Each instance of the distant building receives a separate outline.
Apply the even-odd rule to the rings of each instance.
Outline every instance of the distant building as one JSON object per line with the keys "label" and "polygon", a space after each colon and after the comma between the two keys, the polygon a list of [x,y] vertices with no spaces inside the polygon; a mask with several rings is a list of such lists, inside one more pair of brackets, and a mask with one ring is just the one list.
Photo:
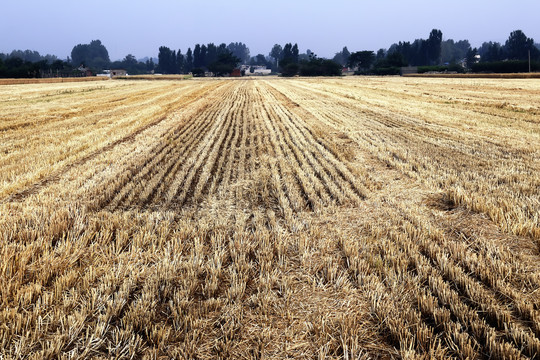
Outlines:
{"label": "distant building", "polygon": [[270,75],[272,70],[267,68],[266,66],[256,65],[242,65],[240,69],[242,71],[244,71],[246,76],[253,76]]}
{"label": "distant building", "polygon": [[242,74],[241,70],[237,68],[238,69],[234,69],[230,75],[232,77],[241,77],[242,75]]}
{"label": "distant building", "polygon": [[85,77],[92,76],[93,76],[93,74],[91,70],[83,65],[80,66],[76,69],[80,72],[81,76],[87,76]]}
{"label": "distant building", "polygon": [[355,72],[358,71],[358,67],[354,68],[346,67],[342,67],[342,75],[346,76],[353,75],[354,75]]}
{"label": "distant building", "polygon": [[116,70],[111,69],[110,71],[110,75],[111,77],[122,76],[127,76],[127,71],[123,69],[114,69]]}

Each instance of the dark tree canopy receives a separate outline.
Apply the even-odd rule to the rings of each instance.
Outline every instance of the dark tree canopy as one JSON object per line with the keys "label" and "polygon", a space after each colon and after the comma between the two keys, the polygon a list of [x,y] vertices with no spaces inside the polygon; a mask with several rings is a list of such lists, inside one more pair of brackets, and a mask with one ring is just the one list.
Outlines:
{"label": "dark tree canopy", "polygon": [[349,58],[351,54],[347,48],[346,45],[340,52],[336,53],[333,59],[333,61],[342,65],[343,66],[347,66],[349,61]]}
{"label": "dark tree canopy", "polygon": [[95,69],[103,69],[108,67],[110,63],[109,55],[106,47],[102,44],[100,40],[94,40],[87,44],[79,44],[75,46],[72,50],[71,55],[72,62],[74,66],[78,66],[83,65]]}
{"label": "dark tree canopy", "polygon": [[238,58],[239,58],[241,63],[246,64],[249,62],[250,58],[250,53],[249,49],[246,44],[245,44],[241,42],[231,42],[227,47],[227,48],[232,54]]}
{"label": "dark tree canopy", "polygon": [[191,49],[192,48],[188,48],[186,55],[184,67],[184,72],[187,73],[191,72],[193,68],[193,53]]}
{"label": "dark tree canopy", "polygon": [[208,66],[208,59],[207,54],[208,56],[208,50],[207,46],[203,44],[200,48],[200,67],[205,68]]}
{"label": "dark tree canopy", "polygon": [[177,74],[178,72],[177,56],[175,51],[162,45],[159,49],[158,59],[158,63],[157,72],[165,74]]}
{"label": "dark tree canopy", "polygon": [[57,56],[48,54],[43,56],[37,51],[27,50],[13,50],[11,53],[7,54],[0,53],[0,59],[5,60],[9,58],[19,58],[26,62],[32,62],[32,63],[36,62],[45,61],[50,64],[58,60]]}
{"label": "dark tree canopy", "polygon": [[143,74],[154,70],[154,66],[153,61],[149,60],[145,62],[139,62],[134,55],[128,53],[123,60],[119,61],[112,62],[110,65],[112,69],[125,69],[128,74],[134,75],[139,74]]}
{"label": "dark tree canopy", "polygon": [[299,52],[298,45],[295,43],[292,47],[291,51],[292,53],[292,60],[294,63],[298,63],[299,59]]}
{"label": "dark tree canopy", "polygon": [[50,77],[62,76],[63,77],[76,75],[73,72],[73,68],[71,64],[60,60],[56,60],[51,63],[44,59],[34,62],[26,61],[18,57],[0,57],[0,78],[27,78]]}
{"label": "dark tree canopy", "polygon": [[503,46],[497,42],[489,42],[484,42],[478,50],[478,54],[480,55],[481,61],[486,62],[490,62],[499,61],[503,60],[505,56]]}
{"label": "dark tree canopy", "polygon": [[396,52],[400,53],[409,65],[415,66],[434,65],[440,63],[442,47],[442,31],[433,28],[427,40],[421,39],[416,39],[413,43],[407,42],[400,42],[391,46],[388,51],[388,55]]}
{"label": "dark tree canopy", "polygon": [[469,47],[465,57],[466,61],[466,67],[470,69],[475,62],[475,58],[478,53],[478,52],[477,48],[473,48],[475,49]]}
{"label": "dark tree canopy", "polygon": [[513,60],[528,60],[530,51],[531,58],[536,59],[538,56],[539,51],[534,45],[534,41],[532,38],[528,38],[521,30],[514,30],[510,35],[504,46],[506,54],[508,59]]}
{"label": "dark tree canopy", "polygon": [[185,63],[184,56],[181,51],[180,48],[177,52],[177,57],[176,61],[177,73],[181,74],[184,73],[184,69]]}
{"label": "dark tree canopy", "polygon": [[468,40],[464,40],[454,41],[453,39],[449,39],[441,42],[441,63],[456,63],[460,61],[466,57],[467,53],[471,48],[470,44]]}
{"label": "dark tree canopy", "polygon": [[201,52],[201,48],[200,44],[196,44],[193,51],[193,68],[200,68],[204,65],[202,63]]}
{"label": "dark tree canopy", "polygon": [[426,44],[428,56],[429,65],[434,65],[440,63],[441,54],[442,34],[441,30],[433,29],[431,32]]}
{"label": "dark tree canopy", "polygon": [[342,75],[342,65],[332,60],[318,58],[313,56],[308,60],[300,61],[299,68],[299,74],[302,76],[338,76]]}
{"label": "dark tree canopy", "polygon": [[218,49],[214,43],[208,43],[206,47],[207,51],[206,52],[205,66],[207,66],[212,63],[216,61],[218,56]]}
{"label": "dark tree canopy", "polygon": [[283,55],[283,49],[281,45],[277,44],[275,44],[272,48],[269,54],[269,56],[273,58],[274,60],[274,67],[277,67],[278,61],[280,61],[282,59]]}
{"label": "dark tree canopy", "polygon": [[360,69],[368,69],[374,64],[376,57],[374,51],[360,51],[352,53],[349,57],[347,65],[352,68],[358,67]]}
{"label": "dark tree canopy", "polygon": [[272,62],[267,60],[265,56],[262,54],[257,54],[256,56],[251,58],[249,63],[250,65],[265,66],[268,68],[271,68],[272,66]]}
{"label": "dark tree canopy", "polygon": [[[320,59],[309,49],[300,55],[298,44],[288,43],[284,45],[275,44],[267,57],[261,54],[251,58],[248,46],[242,42],[220,43],[196,44],[193,49],[189,47],[185,55],[180,50],[176,51],[164,46],[159,48],[158,63],[146,58],[140,62],[130,53],[123,59],[111,63],[107,49],[99,40],[93,40],[88,44],[79,44],[73,47],[67,66],[52,55],[41,56],[37,51],[27,50],[14,50],[9,54],[0,53],[0,73],[16,77],[44,76],[46,70],[49,77],[52,71],[68,75],[67,71],[82,65],[96,71],[111,67],[123,68],[133,74],[157,71],[167,74],[192,73],[203,76],[208,70],[218,74],[230,73],[230,66],[234,63],[233,69],[240,63],[253,66],[265,66],[286,76],[327,73],[334,72],[329,70],[336,64],[358,68],[358,72],[364,74],[394,74],[399,72],[399,67],[408,66],[424,67],[423,71],[460,71],[484,69],[483,71],[495,71],[499,68],[509,72],[514,66],[517,72],[524,65],[517,62],[527,62],[530,55],[531,64],[540,60],[540,45],[519,30],[512,31],[504,44],[493,42],[485,42],[477,49],[472,49],[468,40],[443,39],[442,31],[434,28],[426,39],[417,39],[413,41],[401,41],[390,46],[388,50],[380,48],[376,53],[368,50],[350,53],[346,45],[333,57],[331,64],[324,59]],[[497,64],[486,66],[490,63],[510,62],[507,64]],[[74,72],[71,74],[80,77],[80,73]],[[231,56],[239,60],[233,63]],[[478,63],[487,65],[472,67]]]}
{"label": "dark tree canopy", "polygon": [[291,43],[287,43],[283,48],[282,54],[281,57],[282,62],[293,62],[292,45]]}
{"label": "dark tree canopy", "polygon": [[209,64],[208,69],[216,76],[226,76],[233,72],[233,71],[241,60],[237,57],[230,51],[228,51],[219,54],[217,58],[213,63]]}

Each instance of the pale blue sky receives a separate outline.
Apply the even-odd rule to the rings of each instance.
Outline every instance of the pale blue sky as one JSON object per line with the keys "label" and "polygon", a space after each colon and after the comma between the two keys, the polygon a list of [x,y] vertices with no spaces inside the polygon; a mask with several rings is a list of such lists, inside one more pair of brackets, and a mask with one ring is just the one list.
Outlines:
{"label": "pale blue sky", "polygon": [[49,53],[64,58],[69,55],[74,45],[100,39],[107,48],[112,60],[120,59],[130,52],[139,58],[146,56],[157,56],[159,46],[163,45],[184,52],[196,43],[245,42],[254,56],[258,53],[268,54],[274,43],[297,42],[302,53],[309,48],[320,56],[330,57],[346,45],[350,51],[386,49],[394,42],[426,38],[433,27],[442,30],[444,39],[468,39],[474,47],[485,41],[505,42],[512,30],[520,29],[540,43],[540,0],[490,1],[421,1],[375,0],[363,1],[341,0],[320,1],[290,0],[251,1],[239,0],[219,1],[207,0],[203,2],[164,0],[140,1],[101,0],[87,1],[43,0],[4,1],[0,26],[0,52],[10,52],[14,49],[36,50],[43,54]]}

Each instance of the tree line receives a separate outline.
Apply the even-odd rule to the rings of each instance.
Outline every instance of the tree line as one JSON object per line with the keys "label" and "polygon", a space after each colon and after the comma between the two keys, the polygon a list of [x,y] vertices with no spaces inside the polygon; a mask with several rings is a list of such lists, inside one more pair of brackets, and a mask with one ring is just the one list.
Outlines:
{"label": "tree line", "polygon": [[427,39],[417,39],[412,42],[408,41],[399,42],[391,45],[388,49],[380,49],[376,52],[367,50],[350,53],[347,47],[335,54],[333,60],[344,66],[355,69],[357,74],[371,74],[378,75],[399,74],[402,67],[407,66],[417,66],[419,72],[433,71],[480,72],[523,72],[529,70],[529,54],[531,61],[531,71],[540,71],[540,44],[535,43],[533,39],[528,37],[520,30],[512,31],[504,44],[493,42],[484,42],[480,48],[472,48],[468,40],[453,41],[453,39],[443,40],[442,31],[433,28]]}
{"label": "tree line", "polygon": [[164,46],[159,47],[158,60],[158,64],[156,68],[156,72],[166,74],[184,74],[191,73],[197,76],[202,76],[207,70],[218,76],[229,74],[241,63],[247,63],[250,59],[249,49],[244,43],[238,42],[227,44],[223,43],[217,46],[213,43],[203,44],[196,44],[192,50],[190,46],[184,55],[180,50],[176,51]]}
{"label": "tree line", "polygon": [[341,75],[342,68],[354,69],[357,74],[373,74],[377,75],[398,74],[402,66],[417,66],[420,72],[427,71],[520,72],[529,70],[529,55],[531,60],[531,70],[536,71],[540,70],[540,46],[520,30],[512,31],[504,44],[490,41],[484,43],[478,48],[473,48],[467,40],[455,41],[451,39],[443,40],[442,30],[433,29],[426,39],[417,39],[413,41],[402,41],[392,44],[388,49],[366,50],[350,52],[346,46],[331,59],[320,58],[309,49],[304,53],[300,53],[298,44],[287,43],[283,45],[275,44],[267,55],[261,54],[251,57],[249,47],[241,42],[224,43],[217,45],[213,43],[197,44],[184,53],[162,45],[158,51],[157,64],[151,57],[142,62],[130,53],[122,60],[111,62],[107,49],[99,40],[93,40],[87,44],[79,44],[73,47],[70,57],[65,60],[60,60],[54,55],[41,56],[37,51],[25,50],[15,50],[8,54],[0,54],[0,77],[22,77],[71,76],[79,74],[77,68],[92,69],[95,74],[105,69],[125,69],[130,74],[160,73],[165,74],[191,74],[202,77],[208,71],[218,76],[229,74],[241,64],[252,66],[264,66],[284,76],[320,76]]}

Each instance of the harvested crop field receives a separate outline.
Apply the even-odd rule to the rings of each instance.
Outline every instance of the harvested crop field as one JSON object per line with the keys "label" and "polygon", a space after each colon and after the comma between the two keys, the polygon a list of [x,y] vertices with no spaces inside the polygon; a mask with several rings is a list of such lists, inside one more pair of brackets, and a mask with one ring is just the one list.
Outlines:
{"label": "harvested crop field", "polygon": [[537,80],[385,78],[129,81],[0,86],[0,358],[178,358],[193,359],[230,358],[402,358],[539,359],[540,345],[540,84]]}

